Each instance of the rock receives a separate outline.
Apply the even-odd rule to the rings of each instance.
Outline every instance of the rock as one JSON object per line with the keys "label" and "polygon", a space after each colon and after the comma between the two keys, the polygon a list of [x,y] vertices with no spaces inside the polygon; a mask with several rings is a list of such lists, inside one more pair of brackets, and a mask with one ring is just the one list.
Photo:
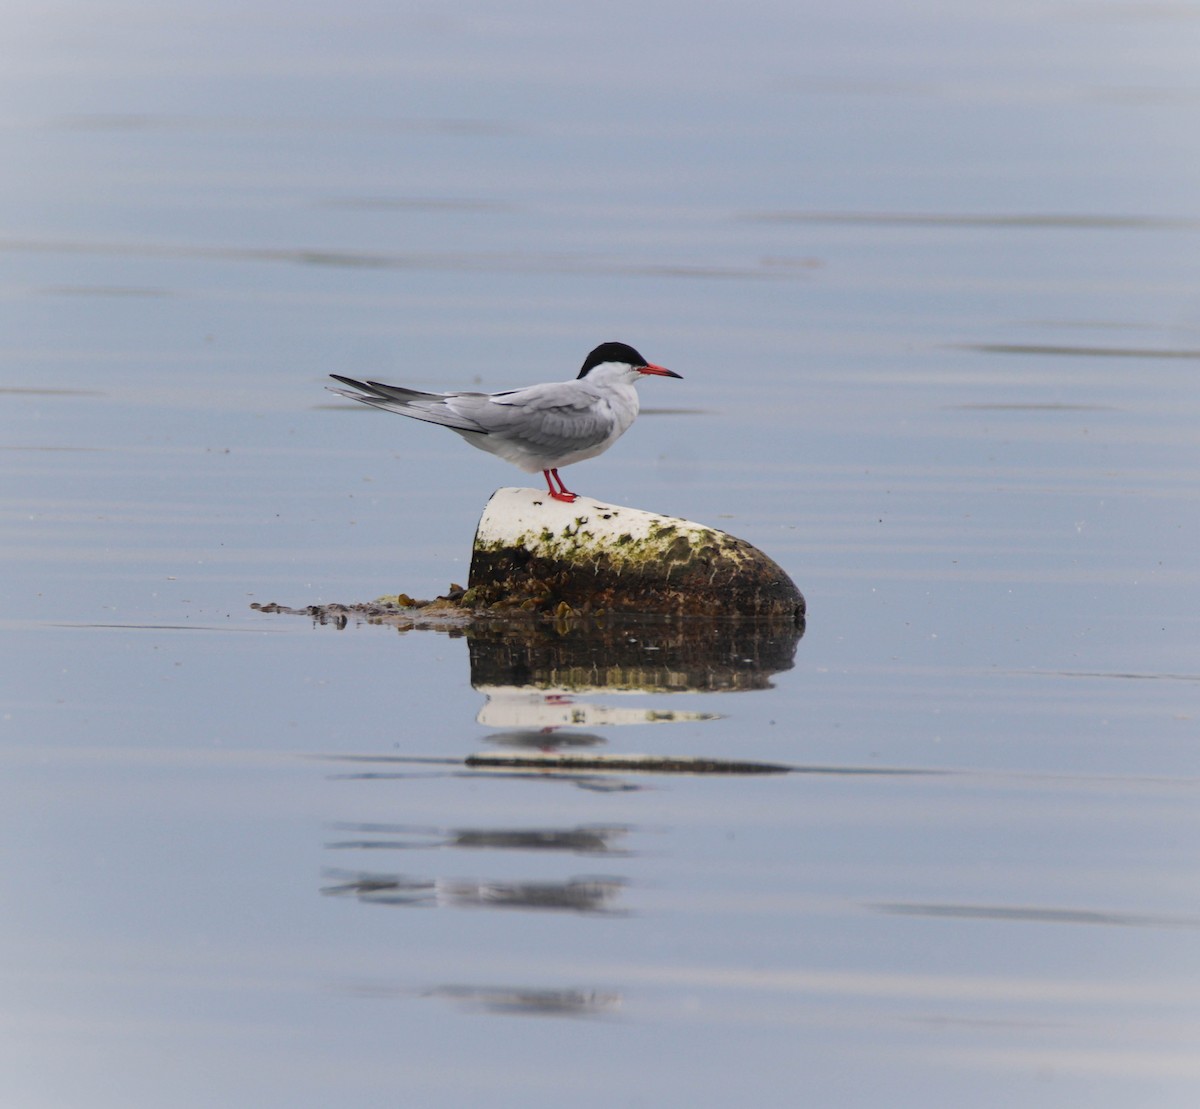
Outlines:
{"label": "rock", "polygon": [[502,487],[489,500],[476,532],[467,591],[461,602],[469,608],[513,608],[563,614],[606,613],[786,619],[802,625],[805,609],[803,596],[781,567],[751,544],[705,525],[632,508],[610,505],[582,496],[570,504],[551,499],[545,491]]}

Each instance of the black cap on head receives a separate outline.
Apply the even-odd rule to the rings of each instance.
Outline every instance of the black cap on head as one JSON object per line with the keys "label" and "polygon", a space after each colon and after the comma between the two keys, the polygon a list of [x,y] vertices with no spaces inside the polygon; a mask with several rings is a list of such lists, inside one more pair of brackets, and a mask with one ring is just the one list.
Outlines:
{"label": "black cap on head", "polygon": [[636,350],[627,344],[619,342],[605,342],[595,348],[587,357],[577,378],[584,378],[590,370],[603,363],[624,363],[639,367],[648,365],[647,360]]}

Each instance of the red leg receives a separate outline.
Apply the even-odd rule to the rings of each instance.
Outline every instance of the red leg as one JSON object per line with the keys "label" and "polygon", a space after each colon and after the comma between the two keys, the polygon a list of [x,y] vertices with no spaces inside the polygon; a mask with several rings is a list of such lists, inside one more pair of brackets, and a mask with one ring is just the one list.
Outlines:
{"label": "red leg", "polygon": [[[568,503],[573,503],[577,495],[567,490],[557,470],[551,469],[542,471],[548,486],[550,496],[554,499]],[[558,484],[558,490],[556,490],[551,479],[551,475]]]}

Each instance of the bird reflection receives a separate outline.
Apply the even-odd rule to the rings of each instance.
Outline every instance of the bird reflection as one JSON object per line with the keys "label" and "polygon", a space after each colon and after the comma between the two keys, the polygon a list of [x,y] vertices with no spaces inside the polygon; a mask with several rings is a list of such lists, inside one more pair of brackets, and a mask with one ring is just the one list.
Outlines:
{"label": "bird reflection", "polygon": [[[490,618],[439,630],[467,638],[471,686],[485,697],[475,721],[486,728],[484,753],[342,753],[333,757],[344,763],[374,765],[339,778],[397,782],[450,776],[502,782],[525,781],[598,792],[652,789],[651,777],[678,774],[753,774],[790,772],[794,767],[692,754],[608,753],[605,729],[646,725],[693,724],[719,720],[722,715],[673,700],[672,694],[751,691],[769,688],[774,674],[791,668],[802,629],[792,622],[638,619],[541,622]],[[487,876],[438,875],[433,867],[421,873],[350,869],[329,871],[322,894],[390,907],[504,910],[596,916],[625,915],[622,901],[628,882],[623,876],[571,876],[549,881],[529,877]],[[345,835],[327,844],[328,850],[373,852],[460,849],[494,854],[539,852],[550,863],[556,854],[622,858],[639,854],[635,840],[647,830],[617,823],[531,827],[526,824],[412,824],[363,821],[336,825]],[[590,1011],[592,995],[576,991],[441,987],[434,992],[494,1011],[547,1012]]]}
{"label": "bird reflection", "polygon": [[515,986],[447,984],[418,989],[372,981],[344,983],[338,989],[353,996],[375,998],[404,998],[419,997],[446,1000],[473,1011],[494,1015],[581,1018],[607,1016],[620,1007],[623,999],[620,993],[574,987],[551,988],[531,986]]}
{"label": "bird reflection", "polygon": [[560,727],[545,727],[538,729],[517,729],[492,733],[484,737],[484,742],[506,749],[546,751],[550,750],[579,749],[604,745],[608,740],[597,734],[564,729]]}
{"label": "bird reflection", "polygon": [[628,825],[586,825],[558,828],[434,828],[413,825],[376,823],[348,823],[336,825],[338,829],[360,833],[362,838],[346,839],[326,844],[331,849],[397,850],[443,848],[562,852],[584,855],[629,856],[631,851],[615,844],[634,830]]}
{"label": "bird reflection", "polygon": [[445,998],[482,1011],[495,1014],[567,1017],[583,1017],[603,1015],[617,1008],[621,1001],[620,994],[578,989],[544,989],[513,987],[480,987],[460,985],[446,985],[427,990],[425,996]]}
{"label": "bird reflection", "polygon": [[564,911],[583,914],[612,914],[619,911],[612,905],[627,883],[619,877],[575,878],[560,882],[494,882],[463,879],[421,878],[397,874],[331,872],[330,877],[340,880],[321,891],[329,896],[353,896],[364,903],[409,907],[516,909],[540,911]]}
{"label": "bird reflection", "polygon": [[524,745],[531,747],[546,747],[545,738],[553,734],[560,741],[553,746],[580,746],[585,744],[571,742],[567,737],[588,734],[575,731],[563,734],[557,730],[563,728],[597,727],[710,721],[723,718],[719,713],[678,709],[650,708],[641,705],[619,706],[592,701],[579,694],[605,691],[603,686],[580,686],[571,691],[549,693],[527,686],[477,686],[488,697],[475,719],[482,725],[506,729],[499,734],[511,736],[523,735],[530,741]]}

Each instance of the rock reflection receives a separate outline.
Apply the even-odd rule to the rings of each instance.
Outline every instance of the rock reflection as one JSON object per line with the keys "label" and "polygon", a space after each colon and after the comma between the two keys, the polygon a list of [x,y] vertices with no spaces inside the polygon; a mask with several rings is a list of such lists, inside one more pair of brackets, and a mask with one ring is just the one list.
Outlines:
{"label": "rock reflection", "polygon": [[[756,691],[770,688],[774,674],[791,669],[803,626],[790,621],[621,617],[617,619],[477,616],[434,603],[422,606],[383,601],[360,606],[326,605],[299,610],[256,604],[258,611],[304,614],[320,625],[343,629],[359,624],[390,624],[403,634],[425,629],[468,641],[471,686],[486,698],[475,719],[489,729],[485,754],[343,752],[330,758],[362,767],[340,779],[412,781],[434,777],[540,782],[606,794],[649,789],[651,776],[789,773],[802,768],[689,753],[608,753],[602,728],[715,721],[721,714],[667,703],[673,694]],[[369,904],[415,908],[506,909],[584,915],[623,915],[630,911],[619,904],[628,883],[625,877],[570,876],[556,881],[438,875],[432,867],[423,874],[353,869],[328,871],[323,894]],[[334,852],[459,850],[525,852],[623,858],[639,854],[624,842],[639,828],[617,823],[543,827],[347,822],[335,826],[346,835],[325,845]],[[464,987],[460,996],[491,1010],[551,1011],[586,1009],[593,995],[572,991],[480,990]]]}
{"label": "rock reflection", "polygon": [[769,689],[773,674],[792,668],[796,647],[804,629],[788,621],[762,621],[662,619],[622,620],[609,624],[586,621],[532,624],[490,623],[474,627],[468,636],[472,685],[488,698],[476,717],[480,724],[505,730],[488,741],[504,747],[548,750],[594,745],[604,739],[578,728],[693,722],[720,719],[719,713],[645,705],[616,706],[579,699],[579,694],[591,692],[626,693],[729,692]]}
{"label": "rock reflection", "polygon": [[770,688],[772,675],[793,667],[795,651],[804,629],[789,621],[659,619],[544,623],[490,621],[472,626],[467,632],[472,683],[476,688],[599,689],[644,692],[722,692]]}
{"label": "rock reflection", "polygon": [[329,876],[340,880],[321,891],[329,896],[352,896],[365,903],[409,907],[512,909],[611,915],[622,911],[612,905],[626,884],[624,879],[613,877],[578,877],[559,882],[495,882],[464,879],[418,878],[402,874],[360,873],[334,873]]}
{"label": "rock reflection", "polygon": [[643,692],[724,692],[770,688],[772,675],[793,667],[796,647],[806,628],[803,621],[765,619],[652,617],[567,617],[551,621],[536,615],[510,617],[455,608],[450,596],[434,602],[311,605],[301,608],[255,603],[249,607],[258,612],[308,616],[315,624],[343,630],[354,624],[390,625],[402,633],[421,630],[438,632],[468,641],[472,684],[478,688],[601,689]]}

